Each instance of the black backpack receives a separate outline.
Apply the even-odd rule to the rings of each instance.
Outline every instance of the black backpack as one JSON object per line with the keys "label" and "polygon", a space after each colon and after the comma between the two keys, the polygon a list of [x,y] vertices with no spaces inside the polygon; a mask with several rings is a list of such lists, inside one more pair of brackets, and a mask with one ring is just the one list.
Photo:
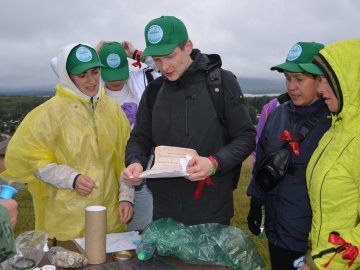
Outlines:
{"label": "black backpack", "polygon": [[[207,78],[206,82],[209,93],[215,109],[216,111],[217,117],[223,128],[226,139],[228,137],[226,125],[224,106],[225,104],[224,93],[225,89],[222,84],[222,74],[223,70],[219,67],[212,68],[213,69],[206,71]],[[148,108],[152,111],[154,105],[158,94],[164,81],[164,76],[158,78],[149,84],[148,98],[147,101]],[[241,170],[241,164],[233,169],[233,189],[237,188]]]}

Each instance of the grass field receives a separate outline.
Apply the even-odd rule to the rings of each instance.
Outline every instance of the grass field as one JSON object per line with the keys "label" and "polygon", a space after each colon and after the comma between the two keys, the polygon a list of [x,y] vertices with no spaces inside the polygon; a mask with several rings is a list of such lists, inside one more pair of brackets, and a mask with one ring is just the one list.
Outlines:
{"label": "grass field", "polygon": [[[247,217],[249,206],[249,200],[246,194],[246,189],[248,185],[251,172],[251,158],[245,161],[243,165],[239,183],[238,188],[234,192],[234,197],[235,213],[234,217],[231,221],[231,225],[235,226],[241,229],[247,233],[253,240],[256,245],[261,256],[264,259],[266,266],[265,270],[271,269],[270,265],[267,246],[267,241],[265,238],[260,240],[255,236],[250,233],[247,227]],[[17,224],[15,230],[15,236],[19,235],[20,233],[34,229],[34,215],[32,201],[31,196],[26,189],[20,189],[18,193],[15,198],[18,202],[19,206],[19,214]]]}

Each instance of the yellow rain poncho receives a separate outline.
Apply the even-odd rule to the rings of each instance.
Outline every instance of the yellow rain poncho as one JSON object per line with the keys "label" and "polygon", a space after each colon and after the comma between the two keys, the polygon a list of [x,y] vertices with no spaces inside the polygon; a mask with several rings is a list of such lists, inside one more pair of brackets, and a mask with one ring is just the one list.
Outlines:
{"label": "yellow rain poncho", "polygon": [[[50,238],[55,237],[60,240],[67,240],[84,236],[85,207],[92,205],[104,205],[107,209],[107,233],[124,231],[125,227],[119,222],[118,202],[120,174],[124,167],[124,157],[126,144],[130,131],[130,127],[126,116],[115,101],[105,95],[103,89],[98,92],[96,103],[78,94],[79,90],[70,81],[65,69],[66,58],[72,47],[71,46],[59,55],[64,59],[59,58],[59,69],[58,74],[61,83],[56,86],[56,95],[29,113],[18,128],[8,146],[5,158],[5,164],[6,170],[1,176],[8,181],[26,182],[33,199],[35,214],[35,229],[47,232]],[[58,188],[34,177],[35,173],[49,164],[54,164],[71,168],[77,173],[89,176],[95,181],[97,186],[90,195],[85,197],[78,195],[73,188]]]}

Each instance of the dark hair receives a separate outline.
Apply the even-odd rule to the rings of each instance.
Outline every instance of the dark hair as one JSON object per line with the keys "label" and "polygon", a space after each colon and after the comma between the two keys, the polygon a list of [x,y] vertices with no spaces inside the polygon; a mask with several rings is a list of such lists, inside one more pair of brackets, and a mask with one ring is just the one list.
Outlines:
{"label": "dark hair", "polygon": [[182,50],[186,49],[185,48],[185,46],[187,42],[186,40],[185,42],[183,42],[177,45],[179,46],[176,46]]}

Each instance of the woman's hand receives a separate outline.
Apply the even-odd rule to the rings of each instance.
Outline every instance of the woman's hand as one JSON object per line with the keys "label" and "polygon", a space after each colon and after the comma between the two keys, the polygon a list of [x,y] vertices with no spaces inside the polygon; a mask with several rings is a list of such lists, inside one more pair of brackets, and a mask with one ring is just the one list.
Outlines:
{"label": "woman's hand", "polygon": [[92,192],[94,188],[97,188],[96,184],[94,180],[88,176],[84,175],[80,175],[77,179],[75,185],[75,189],[78,194],[82,196],[87,196]]}
{"label": "woman's hand", "polygon": [[134,210],[133,212],[133,207],[131,203],[127,201],[120,201],[119,204],[118,211],[119,209],[120,222],[122,223],[126,223],[131,220],[131,219],[133,216]]}

